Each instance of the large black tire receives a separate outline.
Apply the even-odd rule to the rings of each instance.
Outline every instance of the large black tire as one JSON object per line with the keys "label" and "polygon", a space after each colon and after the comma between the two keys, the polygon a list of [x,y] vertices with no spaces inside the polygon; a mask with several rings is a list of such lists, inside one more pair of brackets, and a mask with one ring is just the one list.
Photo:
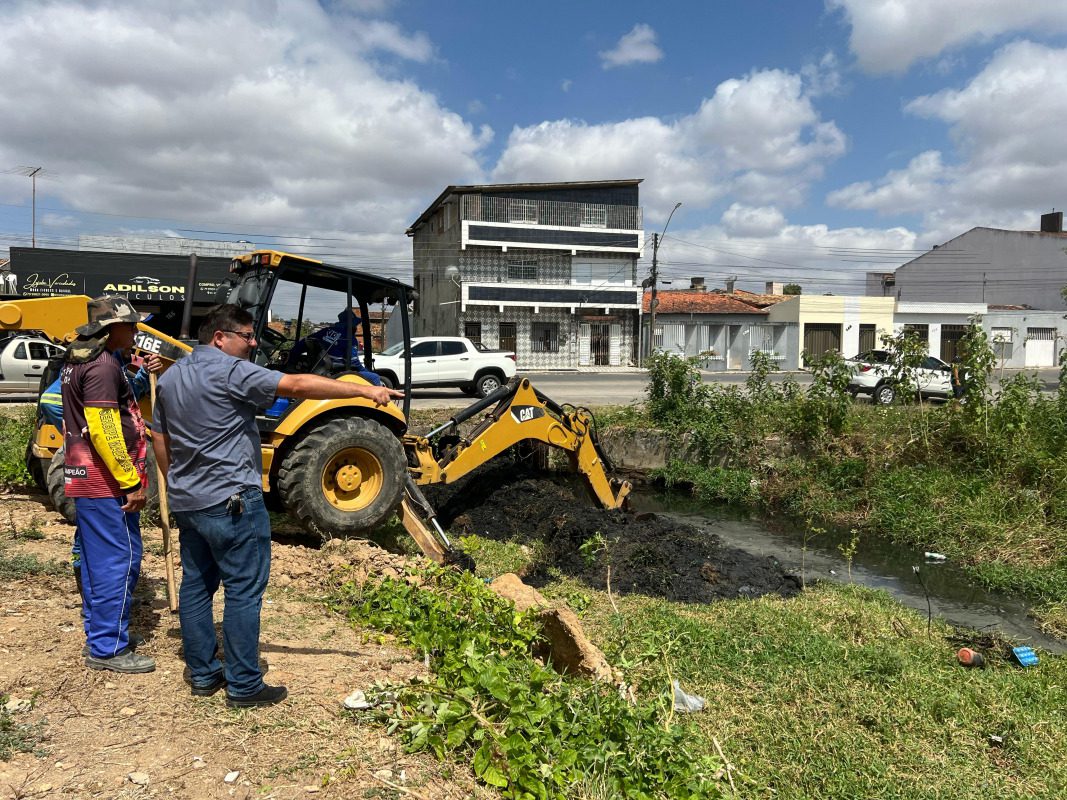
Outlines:
{"label": "large black tire", "polygon": [[475,380],[474,386],[476,394],[479,398],[484,398],[491,394],[503,385],[503,376],[495,372],[487,372],[477,376]]}
{"label": "large black tire", "polygon": [[369,532],[385,521],[400,503],[407,468],[402,446],[398,438],[385,427],[369,419],[355,418],[336,418],[307,433],[285,456],[278,472],[278,489],[286,509],[308,531],[325,539],[360,535]]}
{"label": "large black tire", "polygon": [[[66,497],[64,482],[64,449],[60,448],[54,455],[46,473],[47,490],[54,508],[69,524],[76,524],[76,515],[74,499]],[[141,513],[142,524],[156,524],[159,516],[159,499],[158,484],[154,454],[150,446],[147,452],[146,468],[148,480],[146,505]]]}
{"label": "large black tire", "polygon": [[875,403],[879,405],[891,405],[894,401],[897,393],[895,388],[892,384],[884,383],[877,386],[874,391],[872,397]]}
{"label": "large black tire", "polygon": [[76,516],[74,500],[65,496],[64,479],[64,451],[61,447],[54,455],[49,465],[46,475],[47,490],[54,509],[70,524],[76,524]]}

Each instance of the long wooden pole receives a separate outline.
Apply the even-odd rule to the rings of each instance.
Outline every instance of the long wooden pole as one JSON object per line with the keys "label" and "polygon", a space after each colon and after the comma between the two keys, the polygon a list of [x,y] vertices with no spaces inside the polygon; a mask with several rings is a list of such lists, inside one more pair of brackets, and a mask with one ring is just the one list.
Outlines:
{"label": "long wooden pole", "polygon": [[[178,611],[178,601],[173,553],[173,543],[171,530],[169,522],[169,507],[164,476],[157,460],[156,465],[156,472],[159,497],[159,508],[160,518],[163,535],[163,551],[165,563],[168,601],[170,612],[174,613]],[[155,373],[150,373],[150,398],[153,409],[155,408],[157,378]]]}

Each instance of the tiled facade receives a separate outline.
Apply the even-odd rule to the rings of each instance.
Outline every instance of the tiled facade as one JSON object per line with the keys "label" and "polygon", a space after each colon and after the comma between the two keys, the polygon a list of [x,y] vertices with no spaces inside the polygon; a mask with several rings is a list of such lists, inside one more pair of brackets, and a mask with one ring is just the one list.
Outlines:
{"label": "tiled facade", "polygon": [[[643,231],[595,226],[575,226],[575,219],[626,220],[629,225],[639,224],[641,213],[637,204],[637,180],[579,184],[550,184],[449,187],[408,231],[414,240],[415,284],[420,296],[415,311],[415,335],[464,335],[481,341],[487,347],[515,350],[520,370],[629,367],[635,364],[640,301],[635,265],[643,243]],[[518,221],[512,217],[520,206],[531,218]]]}

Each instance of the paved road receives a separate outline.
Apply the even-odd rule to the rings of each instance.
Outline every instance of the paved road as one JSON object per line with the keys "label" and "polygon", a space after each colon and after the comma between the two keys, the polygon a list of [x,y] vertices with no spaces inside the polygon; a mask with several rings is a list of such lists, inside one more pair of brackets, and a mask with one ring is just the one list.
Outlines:
{"label": "paved road", "polygon": [[[542,393],[559,403],[589,406],[609,405],[625,405],[646,400],[647,373],[635,370],[631,372],[609,373],[549,372],[524,373]],[[415,389],[412,393],[412,407],[417,409],[432,408],[461,408],[475,402],[457,389]],[[702,379],[707,383],[740,384],[746,380],[747,373],[703,372]],[[1058,386],[1058,370],[1050,368],[1036,372],[1046,392],[1055,392]],[[36,400],[33,395],[3,395],[0,399],[9,402],[25,402]],[[803,385],[811,382],[811,375],[805,372],[788,373]],[[771,376],[772,383],[786,379],[786,373],[776,373]]]}
{"label": "paved road", "polygon": [[[642,371],[620,373],[535,372],[524,373],[541,392],[557,402],[589,406],[614,404],[625,405],[646,400],[647,374]],[[456,389],[415,389],[412,393],[412,408],[460,408],[474,402]],[[749,376],[745,373],[704,372],[701,377],[706,383],[742,384]],[[1036,373],[1046,392],[1055,392],[1058,386],[1058,370],[1050,368]],[[804,386],[811,383],[811,375],[806,372],[787,373]],[[786,380],[786,373],[774,373],[770,379],[773,383]],[[997,375],[993,377],[995,389]],[[1010,370],[1004,377],[1011,376]]]}

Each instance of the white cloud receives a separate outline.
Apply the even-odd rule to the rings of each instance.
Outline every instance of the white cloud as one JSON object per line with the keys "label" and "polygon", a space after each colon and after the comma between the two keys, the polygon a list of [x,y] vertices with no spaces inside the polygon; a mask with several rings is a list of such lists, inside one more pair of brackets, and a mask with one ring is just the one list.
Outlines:
{"label": "white cloud", "polygon": [[406,36],[390,25],[369,21],[361,38],[353,38],[354,20],[328,16],[316,2],[169,3],[159,0],[132,3],[33,2],[0,4],[0,28],[6,32],[0,60],[5,89],[0,95],[0,164],[39,163],[61,176],[47,191],[76,210],[172,219],[217,220],[262,230],[320,232],[395,231],[396,245],[411,256],[402,228],[443,185],[482,178],[478,155],[493,134],[486,128],[478,130],[413,83],[384,77],[369,57],[384,52],[421,60],[433,51],[423,35]]}
{"label": "white cloud", "polygon": [[1039,211],[1063,206],[1067,181],[1067,150],[1063,146],[1063,120],[1067,118],[1067,95],[1054,89],[1067,71],[1067,50],[1020,41],[1002,48],[966,86],[916,98],[905,107],[909,112],[945,122],[958,151],[951,163],[941,151],[929,151],[916,156],[906,168],[889,172],[878,181],[856,183],[830,194],[830,204],[857,209],[873,209],[885,214],[922,213],[928,242],[944,241],[974,226],[1037,228]]}
{"label": "white cloud", "polygon": [[1012,3],[1001,0],[827,0],[829,7],[843,10],[851,26],[850,45],[861,66],[869,72],[901,72],[919,60],[936,57],[945,50],[973,42],[989,40],[999,35],[1018,32],[1067,31],[1067,4],[1061,0],[1028,0]]}
{"label": "white cloud", "polygon": [[662,59],[664,54],[657,44],[655,31],[647,24],[639,23],[629,32],[622,36],[613,49],[599,52],[604,69],[639,63],[654,63]]}
{"label": "white cloud", "polygon": [[811,181],[821,176],[824,164],[845,151],[844,134],[831,122],[822,121],[806,94],[800,76],[779,70],[767,70],[721,83],[694,113],[669,121],[648,117],[594,125],[567,119],[514,129],[491,177],[499,181],[575,180],[645,177],[642,198],[654,218],[680,200],[689,206],[703,207],[731,192],[748,205],[793,205],[800,201]]}
{"label": "white cloud", "polygon": [[746,206],[734,202],[723,214],[721,220],[723,226],[732,236],[757,237],[772,236],[783,228],[786,219],[780,210],[772,206],[756,207]]}
{"label": "white cloud", "polygon": [[573,79],[564,79],[561,83],[561,90],[564,92],[568,92],[572,87],[573,83]]}

